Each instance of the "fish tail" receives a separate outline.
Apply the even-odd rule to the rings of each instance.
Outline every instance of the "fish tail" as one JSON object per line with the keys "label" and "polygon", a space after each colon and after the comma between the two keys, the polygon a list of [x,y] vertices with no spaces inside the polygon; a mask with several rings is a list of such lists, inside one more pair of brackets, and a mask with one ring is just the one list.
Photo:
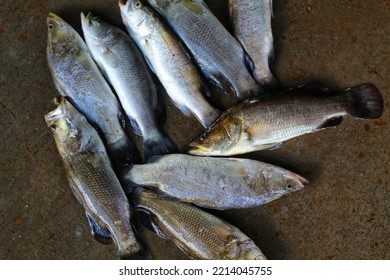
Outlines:
{"label": "fish tail", "polygon": [[354,87],[350,88],[346,90],[348,98],[352,99],[352,106],[349,108],[348,113],[353,116],[358,118],[369,119],[374,119],[378,118],[382,115],[384,107],[383,97],[379,91],[376,86],[370,83],[365,83]]}
{"label": "fish tail", "polygon": [[144,139],[143,146],[144,157],[146,161],[147,160],[151,157],[155,155],[159,155],[173,153],[177,151],[177,147],[173,142],[167,135],[160,134],[156,137],[152,138]]}
{"label": "fish tail", "polygon": [[137,163],[141,162],[141,158],[134,144],[131,140],[126,137],[123,137],[122,139],[113,144],[109,146],[109,155],[114,167],[120,170],[124,169],[126,166],[130,166],[136,163]]}

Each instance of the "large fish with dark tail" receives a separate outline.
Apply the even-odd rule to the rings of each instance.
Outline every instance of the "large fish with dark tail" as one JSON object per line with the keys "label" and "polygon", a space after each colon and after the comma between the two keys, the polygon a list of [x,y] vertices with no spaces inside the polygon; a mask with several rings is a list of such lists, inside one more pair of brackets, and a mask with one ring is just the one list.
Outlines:
{"label": "large fish with dark tail", "polygon": [[87,16],[81,15],[82,26],[85,40],[95,60],[105,76],[114,88],[135,132],[143,137],[143,150],[145,159],[155,155],[171,153],[177,150],[175,144],[169,139],[167,135],[160,130],[158,121],[159,101],[157,93],[157,89],[153,81],[152,76],[146,62],[137,46],[129,37],[125,32],[103,21],[90,13]]}
{"label": "large fish with dark tail", "polygon": [[122,258],[130,258],[138,256],[143,252],[141,246],[137,241],[132,229],[130,222],[132,214],[127,198],[113,170],[104,146],[97,132],[87,121],[84,116],[80,113],[63,97],[57,108],[53,111],[45,115],[45,121],[52,132],[60,155],[62,159],[71,188],[78,201],[83,205],[88,220],[92,229],[93,234],[97,240],[103,243],[108,243],[113,240],[118,248],[118,255]]}
{"label": "large fish with dark tail", "polygon": [[229,209],[247,208],[259,206],[301,189],[309,182],[299,175],[285,169],[250,159],[228,158],[199,157],[182,154],[173,154],[169,155],[152,157],[147,164],[135,165],[123,176],[124,185],[150,187],[182,201],[195,204],[202,207],[224,210]]}
{"label": "large fish with dark tail", "polygon": [[259,84],[273,88],[277,87],[278,83],[277,80],[271,72],[270,65],[273,61],[274,54],[273,37],[271,23],[272,13],[272,0],[229,0],[230,18],[235,38],[241,43],[251,59],[248,60],[250,68],[255,79]]}
{"label": "large fish with dark tail", "polygon": [[121,0],[119,3],[124,24],[128,31],[143,53],[151,68],[160,80],[173,102],[181,111],[187,115],[193,114],[204,127],[208,127],[221,113],[208,103],[202,93],[203,86],[200,74],[196,67],[193,63],[180,40],[158,16],[152,9],[144,5],[144,2],[139,0]]}
{"label": "large fish with dark tail", "polygon": [[123,164],[133,163],[139,160],[139,156],[133,144],[124,131],[122,126],[123,118],[121,111],[119,102],[107,83],[93,60],[87,47],[77,32],[68,24],[62,19],[53,13],[49,13],[47,20],[48,33],[47,56],[48,62],[55,85],[61,95],[69,99],[72,103],[88,120],[102,135],[108,148],[108,152],[114,164],[119,166]]}
{"label": "large fish with dark tail", "polygon": [[147,0],[149,4],[161,14],[186,45],[192,56],[207,79],[221,91],[214,95],[211,91],[213,102],[222,109],[225,110],[242,100],[262,91],[262,89],[255,81],[246,67],[246,63],[247,57],[244,50],[238,41],[233,37],[213,14],[206,5],[203,0]]}
{"label": "large fish with dark tail", "polygon": [[192,148],[188,153],[196,155],[223,156],[241,154],[266,149],[275,148],[285,141],[298,136],[314,132],[340,124],[344,116],[350,116],[363,119],[375,119],[380,117],[383,111],[383,99],[381,94],[373,84],[368,83],[347,89],[341,93],[334,93],[326,87],[320,84],[307,84],[290,90],[282,94],[266,97],[249,99],[223,113],[219,119],[203,134],[190,144]]}
{"label": "large fish with dark tail", "polygon": [[178,202],[171,198],[159,196],[151,191],[143,190],[145,191],[138,191],[133,203],[135,210],[143,214],[143,222],[161,237],[172,240],[180,249],[190,257],[194,259],[221,260],[265,260],[266,258],[259,248],[255,244],[251,239],[234,226],[192,205]]}

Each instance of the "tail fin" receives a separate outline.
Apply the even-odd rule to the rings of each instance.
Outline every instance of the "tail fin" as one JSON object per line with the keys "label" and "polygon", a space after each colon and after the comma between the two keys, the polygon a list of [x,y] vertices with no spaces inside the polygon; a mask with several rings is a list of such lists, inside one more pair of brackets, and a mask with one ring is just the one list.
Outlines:
{"label": "tail fin", "polygon": [[358,118],[370,119],[374,119],[378,118],[382,115],[384,107],[383,97],[379,91],[376,86],[370,83],[366,83],[355,87],[350,88],[345,91],[349,94],[353,101],[353,105],[350,112],[347,112],[351,115]]}
{"label": "tail fin", "polygon": [[124,136],[121,140],[109,146],[108,147],[108,153],[116,173],[120,173],[119,174],[129,166],[141,162],[141,158],[134,144],[131,140]]}
{"label": "tail fin", "polygon": [[143,150],[145,161],[149,159],[151,157],[155,155],[159,155],[177,152],[177,146],[165,135],[160,135],[159,137],[147,139],[144,139],[143,148]]}

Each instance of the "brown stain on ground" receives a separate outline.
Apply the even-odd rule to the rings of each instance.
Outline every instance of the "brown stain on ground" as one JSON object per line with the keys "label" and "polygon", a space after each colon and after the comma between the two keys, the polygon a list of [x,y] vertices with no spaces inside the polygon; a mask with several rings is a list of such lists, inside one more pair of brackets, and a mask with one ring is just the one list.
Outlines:
{"label": "brown stain on ground", "polygon": [[382,126],[387,125],[387,123],[383,118],[381,119],[376,120],[375,119],[374,124],[378,126]]}
{"label": "brown stain on ground", "polygon": [[358,42],[358,37],[356,36],[351,36],[349,39],[349,43],[352,45]]}

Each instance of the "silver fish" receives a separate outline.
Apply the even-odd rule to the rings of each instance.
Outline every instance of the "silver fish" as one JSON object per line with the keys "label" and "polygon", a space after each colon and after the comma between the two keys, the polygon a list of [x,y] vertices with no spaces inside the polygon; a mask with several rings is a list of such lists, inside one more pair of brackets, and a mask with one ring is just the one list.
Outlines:
{"label": "silver fish", "polygon": [[143,136],[143,147],[144,155],[146,159],[153,155],[169,153],[176,151],[177,149],[174,143],[159,128],[157,117],[159,102],[157,94],[157,89],[153,81],[152,76],[146,62],[137,46],[129,37],[125,32],[103,21],[90,13],[87,16],[81,15],[82,26],[86,43],[90,50],[95,60],[105,76],[114,88],[123,107],[136,133]]}
{"label": "silver fish", "polygon": [[271,87],[275,87],[278,83],[270,69],[270,65],[273,61],[274,52],[273,41],[273,37],[271,24],[272,12],[272,0],[229,0],[230,18],[234,36],[242,45],[251,59],[250,67],[255,80],[262,85],[271,85]]}
{"label": "silver fish", "polygon": [[173,33],[163,21],[159,19],[154,11],[148,7],[140,0],[121,1],[119,3],[123,21],[128,31],[143,53],[151,68],[160,80],[171,99],[180,110],[187,115],[193,114],[204,127],[208,127],[221,113],[211,106],[206,100],[202,93],[202,83],[200,74],[188,55],[184,47],[177,36]]}
{"label": "silver fish", "polygon": [[62,19],[53,13],[49,13],[47,20],[48,33],[47,58],[49,66],[55,86],[61,95],[68,98],[79,111],[83,113],[90,123],[96,127],[102,134],[107,145],[108,151],[114,163],[132,163],[138,160],[138,156],[134,146],[123,130],[121,122],[123,119],[118,100],[103,77],[93,59],[87,47],[77,32],[68,24]]}
{"label": "silver fish", "polygon": [[217,209],[233,209],[255,207],[262,205],[285,195],[302,189],[309,182],[299,175],[279,167],[249,159],[226,158],[199,157],[182,154],[172,154],[154,157],[146,164],[133,166],[124,176],[124,184],[155,188],[163,193],[176,198],[184,202],[193,203],[202,207]]}
{"label": "silver fish", "polygon": [[237,228],[222,220],[189,204],[177,202],[171,198],[161,197],[150,191],[145,191],[140,192],[135,196],[134,203],[135,210],[144,214],[144,221],[161,237],[172,240],[181,250],[193,259],[224,260],[266,260],[265,256],[252,240]]}
{"label": "silver fish", "polygon": [[141,246],[136,239],[131,227],[130,220],[132,213],[126,196],[112,168],[103,143],[96,131],[87,121],[84,116],[80,113],[63,97],[58,107],[53,111],[45,115],[45,121],[52,131],[58,150],[63,162],[71,188],[79,202],[83,205],[94,236],[99,241],[103,243],[107,243],[113,240],[118,248],[118,255],[122,258],[132,257],[142,251]]}
{"label": "silver fish", "polygon": [[189,152],[190,154],[206,156],[223,156],[247,153],[259,150],[279,147],[283,142],[298,136],[318,131],[330,127],[334,127],[341,123],[343,116],[352,116],[357,118],[370,119],[379,118],[383,111],[383,99],[381,94],[373,84],[366,83],[346,90],[342,93],[334,93],[323,85],[314,83],[304,85],[281,94],[267,97],[249,99],[228,110],[207,130],[190,144],[192,148]]}
{"label": "silver fish", "polygon": [[240,101],[262,91],[262,88],[254,81],[245,64],[246,56],[244,50],[240,44],[225,28],[209,9],[203,0],[147,0],[149,4],[161,14],[186,45],[203,73],[211,83],[223,90],[224,94],[220,94],[212,97],[220,108],[225,110]]}

